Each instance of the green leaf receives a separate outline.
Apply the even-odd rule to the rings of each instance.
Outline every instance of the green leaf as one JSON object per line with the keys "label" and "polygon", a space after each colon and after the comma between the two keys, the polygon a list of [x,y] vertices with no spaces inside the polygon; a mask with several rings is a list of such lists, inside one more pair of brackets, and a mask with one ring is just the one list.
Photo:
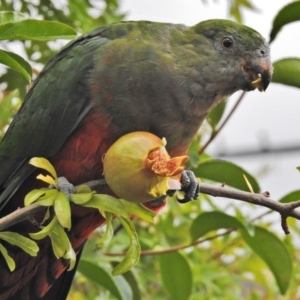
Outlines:
{"label": "green leaf", "polygon": [[69,261],[69,268],[67,270],[69,271],[73,269],[76,265],[76,260],[77,260],[75,251],[74,250],[72,247],[71,243],[69,241],[69,247],[66,253],[63,257],[64,259],[68,259]]}
{"label": "green leaf", "polygon": [[98,285],[99,285],[110,291],[116,298],[122,300],[123,298],[119,288],[114,279],[109,272],[108,272],[103,268],[100,266],[90,261],[83,259],[81,259],[78,266],[78,271],[86,277],[91,280]]}
{"label": "green leaf", "polygon": [[225,98],[213,108],[210,112],[207,117],[207,120],[214,130],[216,128],[224,113],[227,103],[227,98]]}
{"label": "green leaf", "polygon": [[218,211],[215,211],[211,212],[206,212],[199,215],[193,222],[190,228],[190,232],[192,240],[193,241],[194,241],[205,235],[207,233],[211,231],[213,231],[224,228],[228,228],[245,229],[245,226],[237,219],[233,217]]}
{"label": "green leaf", "polygon": [[121,199],[118,201],[121,201],[127,211],[128,214],[137,216],[149,222],[153,222],[153,218],[156,216],[155,212],[147,208],[143,205],[139,203],[135,203]]}
{"label": "green leaf", "polygon": [[32,70],[30,64],[20,56],[11,52],[5,51],[0,49],[0,63],[5,65],[15,70],[23,75],[27,81],[27,82],[31,82],[32,72]]}
{"label": "green leaf", "polygon": [[16,89],[10,92],[6,92],[1,99],[1,101],[0,108],[1,106],[0,113],[0,136],[2,133],[3,129],[5,125],[9,124],[9,121],[12,116],[17,108],[17,107],[14,103],[13,99],[19,98],[19,91],[20,90]]}
{"label": "green leaf", "polygon": [[125,256],[121,262],[113,269],[112,274],[115,275],[119,275],[124,273],[131,269],[139,260],[140,256],[141,248],[138,240],[138,236],[135,229],[134,225],[130,219],[122,217],[118,217],[118,218],[129,236],[130,240],[130,245]]}
{"label": "green leaf", "polygon": [[291,202],[298,201],[300,200],[300,190],[296,190],[292,192],[291,192],[284,196],[278,201],[282,203],[287,203]]}
{"label": "green leaf", "polygon": [[246,171],[240,167],[230,162],[216,159],[209,159],[199,164],[198,168],[193,170],[197,178],[198,177],[203,178],[218,182],[224,183],[228,185],[244,191],[249,191],[248,187],[243,177],[244,174],[250,183],[255,193],[259,192],[260,188],[255,178]]}
{"label": "green leaf", "polygon": [[91,200],[83,204],[82,205],[82,206],[95,208],[98,209],[113,213],[114,214],[125,217],[128,215],[126,210],[122,202],[118,199],[108,195],[101,194],[94,194]]}
{"label": "green leaf", "polygon": [[54,217],[49,224],[40,231],[35,233],[29,233],[29,235],[32,239],[39,240],[45,238],[47,235],[48,237],[50,233],[54,228],[56,226],[59,224],[57,218],[58,217]]}
{"label": "green leaf", "polygon": [[298,58],[286,58],[280,60],[273,63],[274,71],[273,75],[272,76],[272,82],[279,83],[286,85],[291,86],[298,88],[300,88],[300,59]]}
{"label": "green leaf", "polygon": [[292,274],[292,262],[291,257],[285,246],[275,235],[264,229],[256,226],[255,225],[252,231],[254,233],[250,235],[247,231],[245,225],[235,218],[227,215],[221,212],[206,212],[197,217],[192,224],[190,229],[192,240],[194,241],[201,237],[210,231],[225,228],[234,228],[239,229],[243,238],[249,245],[265,262],[267,264],[274,275],[281,293],[285,293],[288,287]]}
{"label": "green leaf", "polygon": [[255,226],[254,236],[250,236],[245,230],[241,231],[243,238],[253,250],[255,252],[261,257],[268,266],[274,275],[275,278],[281,293],[281,294],[285,294],[288,288],[292,276],[293,270],[292,259],[290,254],[283,243],[272,233],[260,227]]}
{"label": "green leaf", "polygon": [[31,19],[12,23],[8,23],[0,25],[0,40],[34,40],[45,41],[57,39],[72,39],[76,38],[76,33],[74,29],[67,25],[62,23],[51,21],[39,20],[35,20]]}
{"label": "green leaf", "polygon": [[93,194],[95,194],[95,192],[91,192],[93,191],[86,193],[80,193],[76,192],[76,194],[71,194],[70,197],[71,201],[76,204],[81,205],[87,202],[92,198]]}
{"label": "green leaf", "polygon": [[114,234],[114,232],[112,224],[112,214],[107,212],[106,213],[106,229],[104,234],[99,242],[97,243],[97,247],[100,248],[109,243],[111,240]]}
{"label": "green leaf", "polygon": [[178,252],[172,252],[165,254],[159,255],[160,269],[163,283],[172,300],[187,300],[191,296],[191,292],[193,283],[192,272],[188,262],[184,255]]}
{"label": "green leaf", "polygon": [[120,276],[115,276],[115,280],[118,285],[119,288],[121,292],[123,299],[129,300],[133,300],[133,294],[130,286],[123,276],[119,275]]}
{"label": "green leaf", "polygon": [[87,185],[81,185],[76,189],[76,193],[75,194],[71,194],[70,197],[71,201],[75,203],[80,205],[85,203],[91,199],[92,197],[96,192],[91,190]]}
{"label": "green leaf", "polygon": [[32,256],[37,256],[39,249],[38,245],[34,241],[19,234],[14,232],[0,232],[0,239],[4,240],[7,242],[20,248],[27,253]]}
{"label": "green leaf", "polygon": [[292,22],[299,21],[300,19],[300,1],[294,1],[281,9],[276,16],[273,22],[272,29],[270,35],[270,43],[273,41],[283,26]]}
{"label": "green leaf", "polygon": [[88,193],[92,192],[91,188],[89,186],[85,185],[81,185],[76,189],[76,193],[79,194],[84,193]]}
{"label": "green leaf", "polygon": [[0,25],[8,23],[18,22],[23,20],[25,19],[25,15],[19,12],[9,11],[1,11],[0,14]]}
{"label": "green leaf", "polygon": [[15,261],[10,257],[5,247],[0,243],[0,251],[4,258],[6,262],[8,267],[11,272],[15,270],[16,264],[15,266]]}
{"label": "green leaf", "polygon": [[139,287],[137,278],[134,275],[132,271],[128,271],[122,275],[125,279],[129,285],[131,289],[133,296],[133,300],[142,300],[140,289]]}
{"label": "green leaf", "polygon": [[71,212],[70,203],[66,196],[63,192],[58,192],[56,198],[55,197],[54,208],[55,214],[59,222],[63,227],[68,229],[69,231],[71,228]]}
{"label": "green leaf", "polygon": [[38,199],[44,195],[45,195],[45,193],[49,191],[49,188],[43,188],[39,189],[35,189],[28,193],[25,197],[24,201],[24,205],[27,206],[38,200]]}
{"label": "green leaf", "polygon": [[47,188],[47,189],[44,195],[40,197],[37,201],[38,204],[40,205],[50,207],[48,206],[53,206],[55,202],[55,200],[58,195],[59,191],[55,189],[53,189]]}
{"label": "green leaf", "polygon": [[53,166],[47,159],[40,157],[35,157],[31,159],[30,158],[29,164],[30,164],[38,168],[44,169],[45,170],[51,174],[54,179],[57,179],[57,175],[55,170]]}
{"label": "green leaf", "polygon": [[57,258],[61,258],[62,257],[68,252],[70,247],[71,247],[68,237],[62,226],[58,224],[49,232],[49,236],[51,240],[52,247],[54,254]]}

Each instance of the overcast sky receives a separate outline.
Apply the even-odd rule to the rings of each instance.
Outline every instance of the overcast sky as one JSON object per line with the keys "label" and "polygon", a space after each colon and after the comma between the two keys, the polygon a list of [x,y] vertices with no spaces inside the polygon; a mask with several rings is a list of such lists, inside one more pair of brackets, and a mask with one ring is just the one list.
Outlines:
{"label": "overcast sky", "polygon": [[[216,154],[220,150],[230,152],[240,150],[258,149],[266,146],[271,148],[278,146],[300,144],[300,89],[292,88],[277,84],[271,84],[265,93],[260,93],[256,91],[248,93],[243,102],[234,116],[214,142],[208,149],[208,152]],[[217,1],[207,0],[208,4],[204,5],[201,0],[121,0],[121,10],[127,12],[127,20],[147,20],[180,23],[192,25],[206,19],[219,18],[229,18],[227,11],[227,1],[221,0]],[[269,190],[274,198],[283,195],[291,190],[300,188],[300,174],[295,168],[300,165],[300,153],[288,153],[277,155],[271,154],[258,157],[251,157],[240,159],[230,159],[241,165],[254,174],[258,174],[266,168],[269,172],[259,179],[263,190]],[[258,31],[267,39],[269,35],[274,17],[281,7],[291,2],[286,0],[266,1],[251,0],[260,11],[256,12],[243,10],[244,23]],[[300,22],[285,26],[271,46],[272,61],[287,57],[300,57],[300,41],[299,37],[300,27]],[[231,98],[229,106],[233,104],[238,95],[237,93]]]}

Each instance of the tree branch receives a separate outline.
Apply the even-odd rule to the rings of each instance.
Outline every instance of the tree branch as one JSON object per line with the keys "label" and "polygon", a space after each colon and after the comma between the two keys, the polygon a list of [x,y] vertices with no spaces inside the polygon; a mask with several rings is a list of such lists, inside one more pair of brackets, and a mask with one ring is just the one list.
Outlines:
{"label": "tree branch", "polygon": [[[213,240],[222,236],[228,235],[229,234],[234,231],[236,231],[236,229],[230,228],[228,230],[227,228],[224,232],[205,238],[199,239],[191,243],[186,245],[182,245],[174,246],[169,248],[158,250],[147,250],[141,251],[141,256],[145,256],[163,254],[169,253],[181,250],[198,245],[207,241]],[[122,252],[109,252],[101,251],[101,253],[107,256],[115,257],[116,256],[124,256],[128,253],[126,251]]]}
{"label": "tree branch", "polygon": [[[216,197],[221,197],[228,198],[266,207],[270,209],[279,213],[284,220],[288,217],[292,217],[300,221],[300,211],[294,210],[300,206],[300,200],[295,202],[287,203],[281,203],[270,198],[268,193],[259,194],[247,192],[231,188],[209,184],[199,183],[201,193],[202,193]],[[0,232],[7,228],[20,222],[32,217],[37,213],[47,209],[46,208],[35,203],[27,207],[20,208],[12,213],[0,219]],[[95,180],[83,184],[89,186],[93,190],[98,190],[102,187],[106,185],[105,180]],[[284,221],[284,229],[287,234],[287,228],[286,221]]]}

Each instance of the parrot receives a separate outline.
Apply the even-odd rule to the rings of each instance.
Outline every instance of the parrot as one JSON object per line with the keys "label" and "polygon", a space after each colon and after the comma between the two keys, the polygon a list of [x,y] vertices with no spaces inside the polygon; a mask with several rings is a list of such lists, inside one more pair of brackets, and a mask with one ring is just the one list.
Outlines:
{"label": "parrot", "polygon": [[[185,155],[200,126],[212,108],[224,98],[238,91],[266,90],[271,80],[272,68],[269,45],[259,33],[250,27],[229,20],[212,19],[190,26],[179,24],[144,21],[123,21],[100,27],[71,41],[49,61],[30,87],[21,107],[14,118],[0,144],[0,218],[23,206],[25,194],[42,185],[35,177],[41,172],[27,162],[34,157],[46,157],[55,168],[58,175],[66,178],[70,183],[77,185],[93,180],[103,178],[103,165],[101,157],[118,138],[130,132],[145,131],[167,139],[166,148],[171,157]],[[48,238],[37,242],[40,249],[37,257],[32,257],[17,247],[7,244],[8,252],[16,262],[16,270],[10,272],[3,257],[0,257],[0,299],[18,299],[29,300],[66,299],[76,270],[68,271],[69,261],[55,258]],[[72,228],[67,234],[76,253],[78,262],[86,240],[94,230],[106,222],[97,209],[72,206]],[[26,220],[7,229],[28,236],[28,233],[38,231],[37,225],[31,220]],[[158,202],[154,199],[145,205],[156,212],[166,205],[165,197]],[[112,194],[108,186],[96,191],[103,194]]]}

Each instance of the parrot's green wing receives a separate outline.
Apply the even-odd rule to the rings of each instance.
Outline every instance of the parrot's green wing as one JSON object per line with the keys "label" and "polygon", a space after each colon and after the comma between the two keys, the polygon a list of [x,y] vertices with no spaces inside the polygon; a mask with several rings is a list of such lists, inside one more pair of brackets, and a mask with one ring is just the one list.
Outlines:
{"label": "parrot's green wing", "polygon": [[85,82],[90,71],[93,67],[94,63],[93,53],[100,47],[109,41],[107,38],[103,38],[101,34],[105,27],[102,27],[89,33],[70,43],[48,63],[35,82],[29,91],[20,110],[14,119],[0,145],[0,194],[0,204],[11,195],[34,169],[27,161],[34,156],[48,157],[54,155],[60,148],[66,139],[90,109],[91,107],[89,92],[86,88]]}
{"label": "parrot's green wing", "polygon": [[[31,157],[50,157],[57,153],[68,137],[92,107],[92,92],[88,82],[97,71],[97,64],[101,64],[102,48],[108,46],[103,52],[110,53],[110,42],[117,39],[121,39],[129,34],[142,31],[140,27],[146,28],[151,34],[148,39],[155,42],[155,37],[160,35],[159,29],[171,27],[175,24],[152,23],[145,21],[139,22],[122,22],[101,27],[81,37],[65,46],[55,57],[50,60],[36,80],[26,96],[23,105],[14,119],[0,145],[0,209],[4,201],[11,197],[26,178],[31,174],[34,169],[28,162]],[[126,43],[125,38],[119,46],[121,49]]]}

